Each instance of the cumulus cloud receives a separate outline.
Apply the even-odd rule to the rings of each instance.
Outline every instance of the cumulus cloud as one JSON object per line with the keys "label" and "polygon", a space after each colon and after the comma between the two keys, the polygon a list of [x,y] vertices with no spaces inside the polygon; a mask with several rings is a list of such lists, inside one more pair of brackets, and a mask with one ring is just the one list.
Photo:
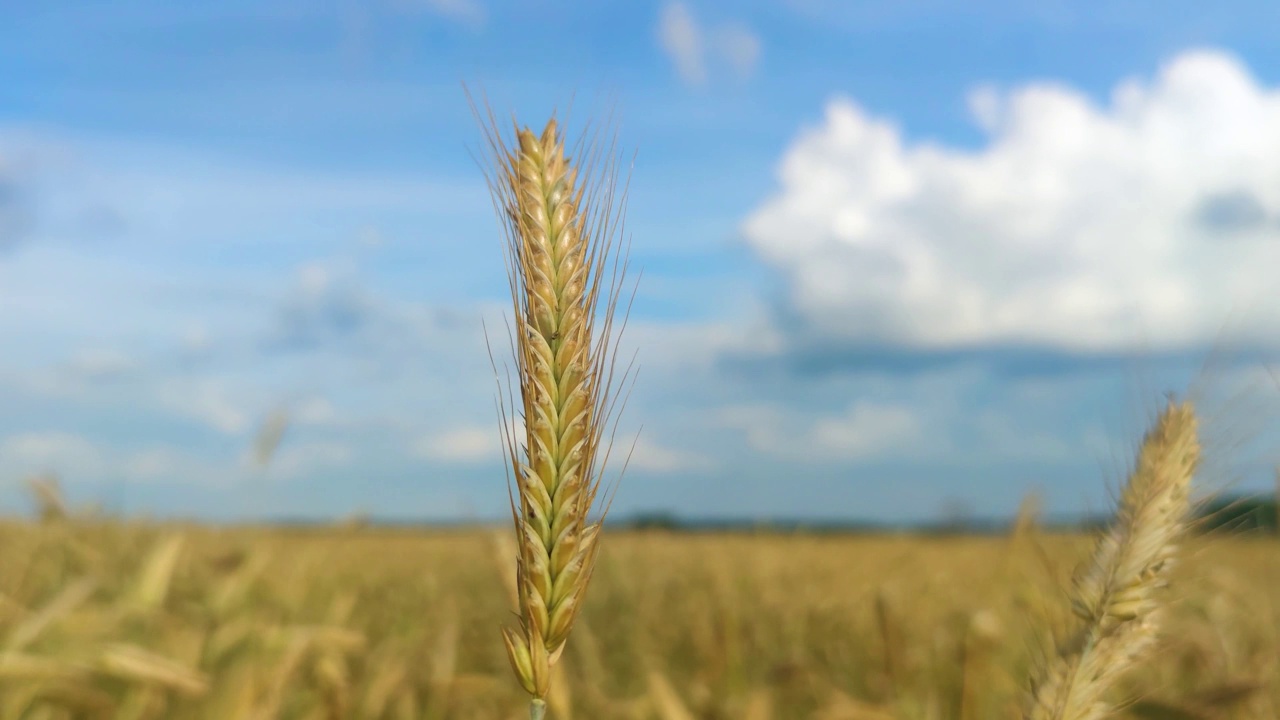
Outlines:
{"label": "cumulus cloud", "polygon": [[744,238],[787,281],[774,343],[776,348],[889,348],[909,354],[937,354],[1001,346],[1085,355],[1186,348],[1213,341],[1229,317],[1248,337],[1280,338],[1274,275],[1280,264],[1280,89],[1261,86],[1236,59],[1220,53],[1197,50],[1173,59],[1150,81],[1128,79],[1117,86],[1103,107],[1065,86],[1035,83],[1004,93],[983,86],[971,98],[972,115],[991,137],[978,151],[906,141],[892,122],[872,116],[848,98],[830,101],[823,124],[802,133],[782,158],[779,190],[745,221]]}
{"label": "cumulus cloud", "polygon": [[669,2],[663,6],[659,19],[658,36],[660,47],[674,65],[677,73],[686,84],[696,86],[705,85],[710,77],[710,65],[725,65],[738,79],[747,79],[753,74],[759,59],[761,48],[759,37],[743,22],[730,22],[708,28],[698,22],[684,2]]}

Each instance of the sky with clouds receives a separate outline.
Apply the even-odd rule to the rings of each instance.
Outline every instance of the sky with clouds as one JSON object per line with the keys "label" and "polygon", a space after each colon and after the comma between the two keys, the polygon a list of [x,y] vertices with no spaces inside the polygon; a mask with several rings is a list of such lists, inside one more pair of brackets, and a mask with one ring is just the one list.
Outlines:
{"label": "sky with clouds", "polygon": [[[1270,491],[1280,453],[1280,288],[1280,47],[1272,41],[1280,6],[1270,2],[1088,2],[753,0],[742,2],[533,3],[504,0],[224,0],[214,3],[44,1],[0,8],[0,462],[0,512],[26,511],[26,477],[56,472],[71,500],[126,513],[210,518],[375,516],[437,519],[500,518],[508,502],[483,322],[500,350],[508,300],[499,229],[476,157],[485,149],[463,82],[503,116],[539,127],[557,110],[573,132],[611,112],[620,148],[634,156],[627,223],[633,264],[644,272],[621,352],[637,354],[640,371],[620,426],[619,444],[636,446],[613,512],[671,511],[693,517],[927,520],[952,512],[1004,517],[1031,491],[1053,515],[1102,508],[1164,392],[1192,393],[1206,411],[1206,486]],[[254,464],[253,438],[282,411],[290,420],[270,465]]]}

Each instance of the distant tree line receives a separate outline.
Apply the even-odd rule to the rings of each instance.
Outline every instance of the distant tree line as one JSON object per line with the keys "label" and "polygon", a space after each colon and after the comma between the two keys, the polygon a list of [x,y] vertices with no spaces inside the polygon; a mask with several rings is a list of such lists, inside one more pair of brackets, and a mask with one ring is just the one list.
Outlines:
{"label": "distant tree line", "polygon": [[1242,496],[1238,497],[1216,499],[1204,505],[1199,512],[1199,528],[1205,532],[1252,533],[1266,533],[1275,534],[1277,530],[1277,503],[1274,496]]}
{"label": "distant tree line", "polygon": [[[947,518],[940,522],[905,525],[853,521],[811,521],[775,519],[762,520],[704,519],[683,518],[670,511],[648,511],[610,522],[624,529],[654,531],[700,532],[711,531],[785,532],[790,531],[859,533],[872,533],[904,530],[943,535],[958,534],[1000,534],[1008,531],[1010,523],[1004,520],[990,520]],[[1230,496],[1217,498],[1198,507],[1196,527],[1200,532],[1240,534],[1277,533],[1278,508],[1275,498],[1270,496]],[[1058,521],[1047,523],[1046,527],[1053,530],[1096,530],[1105,526],[1111,518],[1103,516],[1089,516],[1066,522]]]}

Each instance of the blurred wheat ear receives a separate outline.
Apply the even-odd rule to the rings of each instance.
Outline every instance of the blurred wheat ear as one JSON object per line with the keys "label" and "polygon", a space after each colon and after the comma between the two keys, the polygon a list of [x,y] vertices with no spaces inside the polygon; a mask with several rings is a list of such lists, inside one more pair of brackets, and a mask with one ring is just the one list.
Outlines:
{"label": "blurred wheat ear", "polygon": [[[584,139],[570,158],[554,117],[539,134],[516,125],[514,145],[505,146],[491,111],[482,116],[473,102],[472,107],[484,126],[490,155],[485,175],[506,239],[504,250],[514,310],[513,344],[520,402],[518,410],[513,390],[499,381],[499,406],[504,444],[510,461],[511,509],[516,532],[519,627],[502,629],[509,659],[521,685],[532,696],[531,718],[544,717],[553,667],[562,652],[592,574],[608,503],[604,502],[598,518],[591,518],[616,426],[615,401],[633,366],[616,376],[616,354],[622,326],[613,329],[627,262],[618,250],[625,193],[617,184],[618,161],[612,149]],[[516,413],[523,422],[523,432],[513,426]]]}
{"label": "blurred wheat ear", "polygon": [[1176,543],[1187,526],[1190,483],[1201,461],[1197,417],[1190,402],[1176,403],[1171,399],[1144,439],[1133,470],[1122,493],[1114,523],[1098,540],[1092,556],[1077,572],[1072,600],[1074,610],[1083,625],[1074,639],[1039,670],[1025,717],[1029,720],[1101,720],[1114,712],[1104,696],[1120,674],[1139,663],[1154,643],[1162,609],[1158,593],[1176,556]]}

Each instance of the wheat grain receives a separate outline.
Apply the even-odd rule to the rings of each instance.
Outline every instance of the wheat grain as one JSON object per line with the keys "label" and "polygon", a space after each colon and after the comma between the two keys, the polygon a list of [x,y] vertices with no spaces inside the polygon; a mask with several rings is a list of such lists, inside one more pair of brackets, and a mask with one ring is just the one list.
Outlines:
{"label": "wheat grain", "polygon": [[[492,152],[492,174],[486,173],[495,206],[505,225],[507,267],[515,315],[514,342],[524,433],[518,442],[507,418],[515,415],[514,394],[507,390],[501,423],[515,491],[511,508],[518,541],[517,569],[520,627],[502,630],[509,658],[522,687],[532,696],[532,717],[544,715],[552,668],[560,654],[582,603],[598,551],[602,519],[588,520],[601,483],[601,471],[609,456],[604,430],[612,414],[617,336],[612,327],[625,268],[613,252],[621,206],[615,203],[616,163],[611,152],[597,169],[600,148],[592,142],[581,163],[569,158],[554,117],[539,136],[527,128],[517,128],[514,148],[505,148],[490,114],[486,135]],[[600,301],[604,302],[601,327],[594,328]]]}
{"label": "wheat grain", "polygon": [[1025,717],[1029,720],[1100,720],[1113,712],[1104,695],[1119,674],[1136,663],[1152,645],[1159,622],[1160,607],[1156,595],[1174,559],[1176,541],[1187,524],[1189,484],[1201,460],[1197,418],[1191,403],[1176,404],[1171,400],[1143,441],[1134,469],[1121,496],[1117,516],[1111,528],[1100,537],[1091,558],[1077,573],[1073,595],[1073,609],[1084,625],[1081,631],[1060,653],[1042,668]]}

